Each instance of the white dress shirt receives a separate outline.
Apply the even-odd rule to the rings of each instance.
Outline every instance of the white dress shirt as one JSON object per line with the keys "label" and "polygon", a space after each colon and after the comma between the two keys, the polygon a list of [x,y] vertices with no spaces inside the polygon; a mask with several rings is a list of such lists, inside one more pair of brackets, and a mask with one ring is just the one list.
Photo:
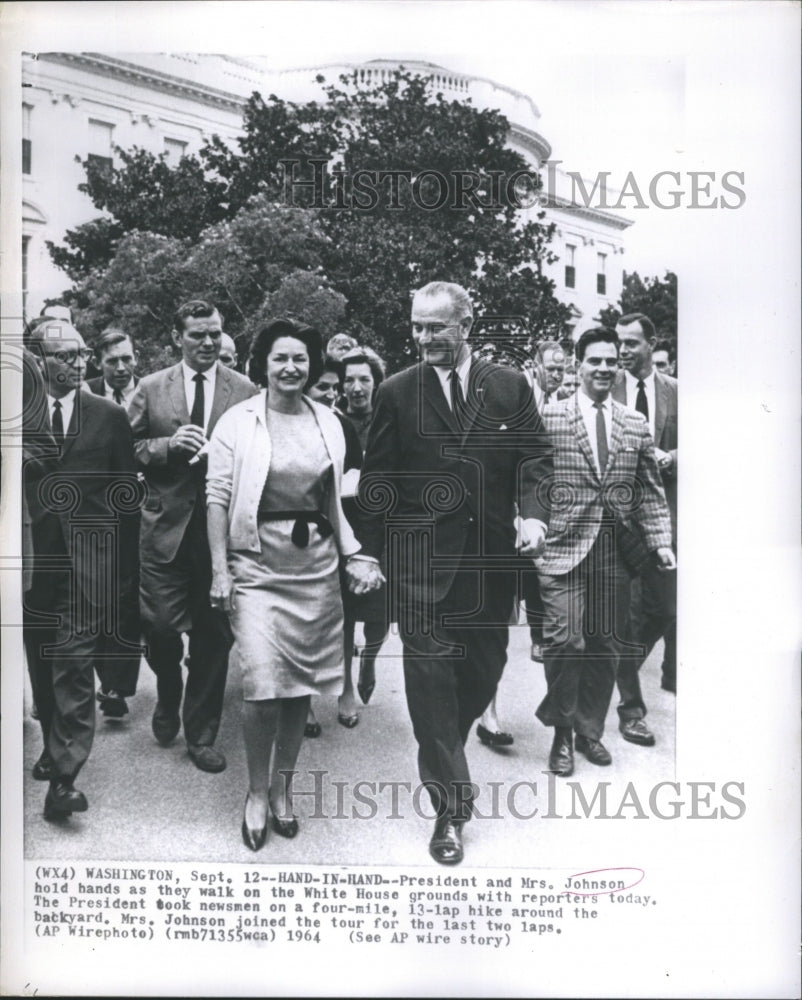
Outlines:
{"label": "white dress shirt", "polygon": [[[127,410],[129,406],[136,389],[135,379],[132,377],[126,387],[121,390],[122,404]],[[103,382],[104,396],[112,401],[115,401],[114,396],[115,390],[104,378]]]}
{"label": "white dress shirt", "polygon": [[[76,390],[72,390],[58,400],[61,407],[61,414],[65,437],[66,438],[68,434],[75,400],[75,394]],[[48,400],[49,414],[52,428],[53,424],[54,406],[56,399],[48,394]]]}
{"label": "white dress shirt", "polygon": [[[642,379],[648,408],[648,422],[650,434],[654,439],[655,429],[655,420],[656,398],[655,377],[654,368],[649,375]],[[630,409],[635,409],[638,390],[638,380],[628,370],[624,370],[626,389],[626,404]]]}
{"label": "white dress shirt", "polygon": [[[449,407],[451,410],[451,383],[450,381],[452,369],[450,367],[432,366],[437,375],[446,398]],[[471,355],[470,354],[454,369],[457,371],[464,399],[468,399],[467,389],[469,372],[471,361]]]}
{"label": "white dress shirt", "polygon": [[[576,395],[578,405],[586,427],[597,471],[601,475],[597,443],[596,424],[598,411],[593,401],[581,388]],[[609,395],[601,404],[602,411],[604,415],[606,435],[609,450],[611,441],[612,421],[612,407]]]}
{"label": "white dress shirt", "polygon": [[[209,423],[215,390],[217,369],[217,362],[201,374],[204,376],[204,420],[203,429],[205,433]],[[198,373],[192,369],[182,360],[181,364],[183,375],[187,406],[188,411],[191,415],[195,397],[196,385],[194,378]]]}

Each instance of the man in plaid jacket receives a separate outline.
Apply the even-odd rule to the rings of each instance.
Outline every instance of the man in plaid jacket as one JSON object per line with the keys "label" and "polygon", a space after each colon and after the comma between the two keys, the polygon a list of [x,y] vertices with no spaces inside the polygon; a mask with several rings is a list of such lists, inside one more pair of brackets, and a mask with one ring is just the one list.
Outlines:
{"label": "man in plaid jacket", "polygon": [[653,559],[664,573],[675,570],[670,517],[647,423],[641,414],[615,403],[610,394],[618,368],[619,341],[615,331],[599,327],[584,332],[575,347],[581,386],[573,398],[545,406],[542,416],[554,449],[554,475],[550,492],[551,512],[545,554],[536,561],[546,617],[544,636],[544,662],[548,690],[536,714],[545,725],[556,728],[548,768],[562,777],[574,772],[574,732],[577,749],[596,765],[609,765],[612,757],[600,741],[614,686],[618,659],[628,651],[621,647],[628,615],[630,578]]}

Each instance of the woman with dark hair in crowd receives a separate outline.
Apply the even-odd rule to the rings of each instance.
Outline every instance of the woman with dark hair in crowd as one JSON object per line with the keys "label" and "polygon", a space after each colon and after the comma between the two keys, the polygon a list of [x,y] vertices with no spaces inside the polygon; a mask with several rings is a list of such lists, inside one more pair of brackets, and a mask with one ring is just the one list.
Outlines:
{"label": "woman with dark hair in crowd", "polygon": [[[375,661],[389,630],[389,617],[386,605],[386,592],[377,590],[368,595],[345,594],[346,643],[345,686],[339,702],[338,721],[347,727],[353,727],[358,721],[351,677],[354,627],[356,622],[363,622],[365,643],[361,650],[357,689],[364,704],[368,703],[375,687]],[[366,445],[376,393],[385,376],[385,366],[379,355],[368,346],[359,346],[343,356],[343,391],[346,401],[345,418],[357,431],[363,454]],[[344,509],[352,525],[358,524],[359,512],[355,499],[345,499]],[[349,624],[351,628],[349,646]]]}
{"label": "woman with dark hair in crowd", "polygon": [[363,556],[342,510],[340,491],[345,453],[344,435],[335,414],[304,396],[305,385],[317,382],[322,364],[322,342],[318,331],[289,320],[275,320],[257,332],[252,347],[248,375],[265,390],[228,410],[217,424],[209,448],[207,484],[208,528],[213,574],[210,595],[212,605],[230,612],[235,641],[233,655],[242,672],[244,705],[243,726],[249,777],[242,827],[243,843],[254,852],[264,846],[268,824],[283,837],[295,837],[299,828],[291,808],[291,781],[300,748],[311,694],[340,690],[342,682],[343,636],[340,560],[349,586],[357,594],[378,587],[384,580],[375,561]]}

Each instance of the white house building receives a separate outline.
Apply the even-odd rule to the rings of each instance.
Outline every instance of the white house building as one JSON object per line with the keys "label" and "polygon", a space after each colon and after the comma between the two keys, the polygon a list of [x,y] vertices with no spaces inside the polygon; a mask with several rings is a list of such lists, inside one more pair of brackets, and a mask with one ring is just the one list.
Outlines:
{"label": "white house building", "polygon": [[26,315],[37,315],[45,299],[59,296],[70,280],[51,264],[45,241],[62,242],[65,231],[98,216],[98,211],[77,186],[85,179],[81,162],[89,156],[114,161],[113,147],[140,147],[166,156],[169,162],[196,151],[213,133],[232,144],[241,130],[243,107],[253,90],[297,101],[322,98],[320,75],[330,84],[346,73],[357,86],[372,86],[389,78],[399,68],[431,78],[432,88],[458,100],[470,97],[476,108],[498,108],[510,121],[509,144],[550,181],[545,216],[557,226],[552,248],[560,260],[545,269],[556,285],[557,297],[572,308],[574,336],[593,324],[601,308],[616,303],[622,289],[624,233],[631,222],[608,210],[601,210],[572,197],[574,185],[568,176],[547,166],[552,148],[539,131],[540,112],[529,96],[491,80],[454,72],[427,62],[380,59],[361,64],[334,64],[273,72],[264,60],[217,55],[167,54],[110,55],[87,53],[41,53],[23,58],[22,155],[23,193],[23,287]]}

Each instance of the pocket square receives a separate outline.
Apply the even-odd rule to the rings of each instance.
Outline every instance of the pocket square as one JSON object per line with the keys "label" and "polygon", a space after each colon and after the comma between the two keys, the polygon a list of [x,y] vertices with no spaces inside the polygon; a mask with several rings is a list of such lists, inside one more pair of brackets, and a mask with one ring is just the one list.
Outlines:
{"label": "pocket square", "polygon": [[501,424],[498,429],[498,430],[502,431],[507,429],[507,425],[505,424]]}

